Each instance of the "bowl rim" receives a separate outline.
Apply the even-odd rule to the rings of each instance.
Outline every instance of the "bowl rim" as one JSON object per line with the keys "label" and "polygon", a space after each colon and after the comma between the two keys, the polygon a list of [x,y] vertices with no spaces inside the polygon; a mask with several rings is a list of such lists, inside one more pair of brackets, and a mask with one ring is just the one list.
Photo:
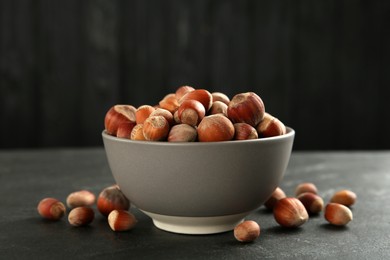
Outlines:
{"label": "bowl rim", "polygon": [[158,141],[136,140],[132,140],[124,138],[120,138],[115,136],[110,135],[103,129],[102,134],[103,138],[117,142],[133,144],[141,144],[155,146],[178,146],[183,147],[188,146],[192,146],[223,145],[230,145],[248,143],[265,143],[280,140],[287,139],[295,136],[295,131],[293,128],[286,126],[286,134],[270,137],[253,139],[243,140],[216,141],[214,142],[178,142]]}

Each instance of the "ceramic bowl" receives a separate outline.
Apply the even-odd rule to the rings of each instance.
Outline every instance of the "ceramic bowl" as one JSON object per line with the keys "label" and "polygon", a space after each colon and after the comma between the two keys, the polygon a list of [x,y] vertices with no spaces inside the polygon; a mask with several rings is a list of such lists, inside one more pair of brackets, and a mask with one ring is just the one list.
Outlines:
{"label": "ceramic bowl", "polygon": [[209,234],[223,232],[231,230],[253,211],[262,205],[280,183],[283,177],[288,164],[292,149],[295,133],[293,129],[287,127],[287,133],[281,136],[251,140],[201,143],[203,142],[181,143],[138,141],[123,139],[108,135],[103,131],[102,136],[109,165],[115,181],[134,206],[152,218],[154,225],[159,228],[167,231],[185,234]]}

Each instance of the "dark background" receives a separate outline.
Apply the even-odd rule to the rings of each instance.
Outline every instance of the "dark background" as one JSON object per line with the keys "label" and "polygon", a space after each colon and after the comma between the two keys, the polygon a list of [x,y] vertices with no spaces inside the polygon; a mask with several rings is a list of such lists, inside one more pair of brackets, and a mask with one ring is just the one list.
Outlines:
{"label": "dark background", "polygon": [[231,97],[239,92],[254,91],[262,97],[268,111],[296,130],[295,150],[310,150],[390,149],[389,99],[390,91],[390,1],[311,1],[203,0],[199,1],[187,0],[154,1],[98,0],[83,1],[77,0],[58,1],[48,0],[0,0],[0,148],[90,146],[102,146],[101,134],[105,112],[114,104],[127,103],[136,106],[157,103],[164,95],[174,91],[182,84],[226,93]]}

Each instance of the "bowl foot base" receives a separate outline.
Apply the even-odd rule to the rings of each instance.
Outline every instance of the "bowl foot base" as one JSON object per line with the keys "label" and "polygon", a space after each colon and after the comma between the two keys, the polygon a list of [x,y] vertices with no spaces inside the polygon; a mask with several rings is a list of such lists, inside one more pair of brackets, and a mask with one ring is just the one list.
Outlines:
{"label": "bowl foot base", "polygon": [[244,218],[251,212],[247,212],[238,214],[222,216],[204,217],[190,217],[170,216],[157,214],[141,210],[143,212],[147,215],[152,218],[154,225],[159,229],[175,233],[186,234],[198,235],[207,234],[212,234],[230,231],[234,229],[236,225],[244,221]]}

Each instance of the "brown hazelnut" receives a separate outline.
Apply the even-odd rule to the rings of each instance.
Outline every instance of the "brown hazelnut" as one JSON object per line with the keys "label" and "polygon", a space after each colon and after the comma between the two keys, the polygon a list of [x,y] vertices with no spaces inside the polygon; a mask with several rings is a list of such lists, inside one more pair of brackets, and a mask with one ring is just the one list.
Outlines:
{"label": "brown hazelnut", "polygon": [[131,133],[130,138],[132,140],[146,140],[146,139],[143,133],[143,124],[138,124],[134,126]]}
{"label": "brown hazelnut", "polygon": [[112,185],[102,190],[98,197],[97,203],[97,207],[100,213],[104,216],[108,216],[111,211],[116,209],[127,210],[130,208],[130,202],[122,192],[119,187],[118,185]]}
{"label": "brown hazelnut", "polygon": [[184,100],[180,105],[178,109],[178,116],[181,123],[187,124],[193,126],[197,126],[204,117],[205,115],[205,109],[203,105],[199,101],[195,100],[187,99],[189,100]]}
{"label": "brown hazelnut", "polygon": [[230,98],[225,94],[221,92],[212,92],[211,95],[212,93],[213,102],[218,101],[223,102],[224,104],[228,105],[230,101]]}
{"label": "brown hazelnut", "polygon": [[256,129],[250,125],[246,123],[236,123],[234,124],[235,132],[234,139],[236,140],[240,140],[257,139],[258,137],[258,135]]}
{"label": "brown hazelnut", "polygon": [[144,121],[143,126],[143,135],[147,141],[160,141],[165,140],[168,136],[170,128],[168,121],[162,116],[151,116]]}
{"label": "brown hazelnut", "polygon": [[181,104],[186,100],[196,100],[200,102],[204,107],[206,112],[211,108],[212,102],[213,102],[211,93],[208,91],[204,89],[196,89],[187,93],[180,99],[179,100],[179,104]]}
{"label": "brown hazelnut", "polygon": [[324,201],[323,200],[319,195],[309,192],[305,192],[303,193],[302,193],[297,197],[302,203],[305,207],[308,213],[311,214],[316,214],[320,213],[323,209],[324,205]]}
{"label": "brown hazelnut", "polygon": [[327,221],[331,224],[333,225],[342,226],[348,224],[353,219],[353,215],[351,210],[348,207],[338,203],[328,203],[325,208],[325,212],[324,216]]}
{"label": "brown hazelnut", "polygon": [[135,111],[136,111],[135,107],[134,107],[130,105],[115,105],[108,110],[105,116],[104,125],[105,123],[105,129],[108,134],[116,136],[117,134],[117,130],[119,125],[124,122],[135,122]]}
{"label": "brown hazelnut", "polygon": [[94,204],[96,199],[96,196],[91,191],[85,190],[79,190],[81,191],[76,191],[71,193],[67,196],[66,203],[69,208],[73,208],[83,206],[90,206]]}
{"label": "brown hazelnut", "polygon": [[226,117],[217,113],[216,115],[211,115],[204,117],[202,121],[199,124],[197,129],[198,133],[198,140],[201,142],[227,141],[232,140],[234,136],[234,127],[231,121]]}
{"label": "brown hazelnut", "polygon": [[257,222],[251,220],[247,220],[237,225],[234,229],[234,235],[237,240],[241,242],[251,242],[257,239],[260,235],[260,227]]}
{"label": "brown hazelnut", "polygon": [[306,192],[310,192],[316,194],[318,193],[318,190],[315,184],[307,182],[303,183],[298,184],[295,190],[295,195],[298,196],[302,193]]}
{"label": "brown hazelnut", "polygon": [[284,191],[279,187],[277,187],[273,192],[271,195],[264,204],[264,206],[268,209],[272,210],[274,207],[277,201],[281,199],[286,197],[286,195]]}
{"label": "brown hazelnut", "polygon": [[273,210],[274,217],[277,223],[284,227],[288,227],[292,228],[301,226],[307,221],[309,217],[307,212],[304,206],[301,201],[296,198],[292,197],[288,197],[278,200],[274,207]]}
{"label": "brown hazelnut", "polygon": [[80,207],[77,207],[72,209],[69,213],[68,217],[68,221],[71,225],[76,227],[83,226],[90,224],[93,221],[94,217],[94,212],[92,208],[84,206]]}
{"label": "brown hazelnut", "polygon": [[182,86],[177,89],[175,93],[177,101],[178,100],[179,100],[186,94],[196,89],[191,86],[184,85],[186,86]]}
{"label": "brown hazelnut", "polygon": [[214,101],[209,111],[209,114],[221,114],[227,117],[227,104],[224,103],[220,101]]}
{"label": "brown hazelnut", "polygon": [[138,107],[135,114],[136,119],[136,123],[139,124],[143,124],[144,122],[150,115],[155,109],[153,106],[147,105],[143,105],[139,107]]}
{"label": "brown hazelnut", "polygon": [[65,214],[66,212],[66,208],[64,204],[57,199],[55,198],[43,198],[39,203],[37,207],[37,210],[40,215],[44,218],[52,220],[58,220],[62,218]]}
{"label": "brown hazelnut", "polygon": [[112,210],[108,216],[108,221],[109,225],[113,231],[126,231],[131,229],[136,225],[137,221],[137,220],[134,215],[129,212],[125,210]]}
{"label": "brown hazelnut", "polygon": [[259,137],[263,138],[277,136],[282,135],[286,133],[286,128],[284,124],[277,118],[274,117],[268,113],[265,113],[263,118],[259,124],[256,127]]}
{"label": "brown hazelnut", "polygon": [[179,124],[174,126],[173,126],[170,131],[168,137],[168,142],[192,142],[196,141],[197,135],[197,131],[194,127],[187,124]]}
{"label": "brown hazelnut", "polygon": [[173,113],[178,109],[179,105],[178,101],[176,97],[175,93],[171,93],[167,95],[159,102],[160,109],[161,108],[165,109]]}
{"label": "brown hazelnut", "polygon": [[264,116],[265,110],[264,104],[261,98],[256,94],[252,92],[245,93],[241,93],[234,96],[228,105],[227,114],[229,119],[234,123],[246,123],[254,127],[262,120]]}
{"label": "brown hazelnut", "polygon": [[355,193],[349,190],[340,190],[334,194],[330,200],[330,202],[332,202],[342,204],[348,207],[353,205],[356,202],[357,196]]}

